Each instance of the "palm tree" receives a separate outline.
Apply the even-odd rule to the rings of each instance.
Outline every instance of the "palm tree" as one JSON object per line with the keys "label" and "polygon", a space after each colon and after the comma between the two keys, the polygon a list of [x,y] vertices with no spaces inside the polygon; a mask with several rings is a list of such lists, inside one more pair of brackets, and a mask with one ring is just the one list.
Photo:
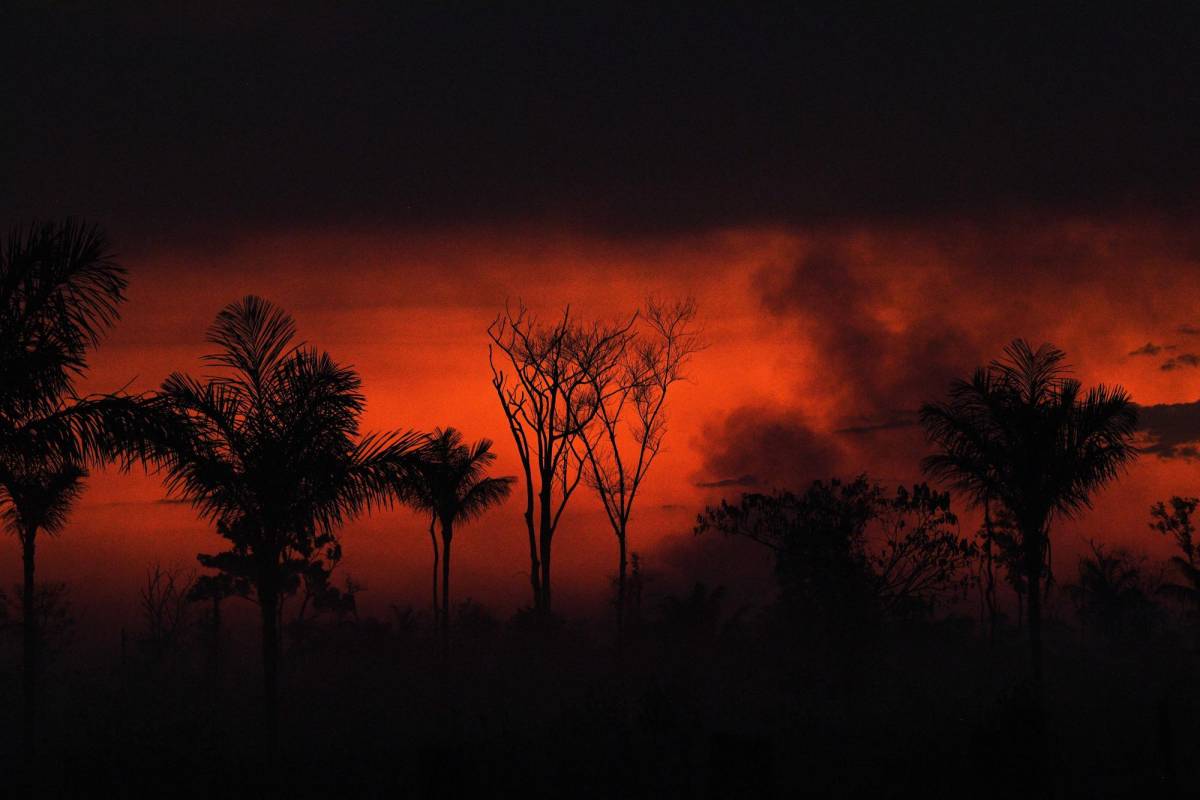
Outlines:
{"label": "palm tree", "polygon": [[115,261],[103,232],[94,226],[68,221],[60,223],[43,223],[13,229],[0,240],[0,417],[7,421],[34,415],[73,391],[74,380],[87,370],[86,354],[119,317],[118,308],[125,298],[126,272]]}
{"label": "palm tree", "polygon": [[39,224],[13,230],[0,239],[0,514],[6,527],[17,535],[23,550],[24,731],[26,754],[33,752],[39,636],[33,609],[37,531],[57,532],[64,525],[69,507],[80,493],[87,466],[123,456],[126,465],[153,440],[153,424],[139,398],[113,395],[76,396],[75,381],[86,372],[88,352],[116,320],[126,285],[125,272],[114,260],[103,233],[96,227],[69,221]]}
{"label": "palm tree", "polygon": [[168,493],[188,500],[232,545],[227,552],[201,558],[202,563],[249,583],[260,606],[267,757],[273,760],[278,746],[279,605],[314,562],[337,551],[336,532],[343,523],[381,504],[390,504],[406,481],[420,437],[412,432],[359,435],[359,419],[365,403],[358,373],[313,348],[293,342],[297,330],[291,317],[258,297],[249,296],[222,309],[207,335],[217,352],[204,357],[204,363],[218,371],[201,381],[176,372],[165,381],[158,401],[171,409],[177,424],[168,451],[161,455]]}
{"label": "palm tree", "polygon": [[480,517],[486,510],[504,501],[510,494],[514,477],[485,477],[485,471],[495,460],[491,440],[483,439],[472,445],[464,444],[462,434],[454,428],[436,429],[421,450],[418,466],[413,477],[411,504],[416,508],[429,514],[439,524],[442,538],[441,563],[442,567],[440,625],[444,645],[449,637],[451,547],[455,526]]}
{"label": "palm tree", "polygon": [[1005,348],[1005,357],[977,370],[971,378],[953,383],[948,401],[923,405],[919,415],[929,437],[940,451],[924,460],[923,468],[980,504],[987,500],[1001,505],[1014,518],[1019,536],[1028,596],[1029,641],[1034,681],[1040,685],[1042,670],[1041,614],[1041,578],[1046,569],[1050,524],[1055,517],[1071,517],[1090,507],[1092,494],[1119,474],[1138,454],[1133,442],[1137,418],[1135,406],[1123,388],[1100,385],[1084,391],[1079,381],[1067,377],[1064,352],[1045,343],[1036,350],[1020,338]]}

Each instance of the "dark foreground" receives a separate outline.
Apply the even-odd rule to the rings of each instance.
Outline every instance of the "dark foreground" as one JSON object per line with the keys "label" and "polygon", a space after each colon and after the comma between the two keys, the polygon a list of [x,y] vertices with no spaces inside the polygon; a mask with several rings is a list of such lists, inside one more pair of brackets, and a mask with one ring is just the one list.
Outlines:
{"label": "dark foreground", "polygon": [[86,664],[64,644],[48,664],[37,763],[27,772],[21,760],[19,650],[6,641],[2,690],[9,717],[0,747],[10,788],[31,787],[40,795],[134,796],[171,790],[182,796],[783,797],[800,794],[899,796],[1053,796],[1190,793],[1200,786],[1194,755],[1200,742],[1195,656],[1177,628],[1135,632],[1116,640],[1053,624],[1047,634],[1046,735],[1039,738],[1021,632],[1004,629],[993,647],[971,619],[888,627],[836,639],[801,633],[766,614],[727,615],[715,623],[716,601],[699,593],[670,607],[635,633],[618,658],[608,628],[565,623],[551,632],[498,621],[470,605],[460,619],[447,663],[422,619],[399,614],[392,621],[329,620],[290,632],[286,661],[281,752],[273,768],[261,745],[257,663],[253,649],[215,640],[199,626],[175,642],[153,644],[131,636],[122,659]]}

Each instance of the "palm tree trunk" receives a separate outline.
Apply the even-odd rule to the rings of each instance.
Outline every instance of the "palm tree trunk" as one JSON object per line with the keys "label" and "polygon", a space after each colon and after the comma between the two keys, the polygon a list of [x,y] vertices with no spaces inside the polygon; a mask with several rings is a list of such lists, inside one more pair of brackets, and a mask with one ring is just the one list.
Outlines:
{"label": "palm tree trunk", "polygon": [[451,545],[453,533],[453,523],[444,519],[442,525],[443,547],[442,570],[442,623],[441,627],[443,652],[448,654],[449,646],[450,596]]}
{"label": "palm tree trunk", "polygon": [[278,595],[273,585],[263,585],[269,582],[264,581],[259,584],[258,591],[262,621],[262,647],[265,739],[266,755],[269,763],[274,764],[278,753],[279,723],[278,682],[280,649],[279,644],[278,609]]}
{"label": "palm tree trunk", "polygon": [[434,617],[434,623],[436,628],[440,623],[438,583],[439,561],[439,549],[435,530],[436,516],[431,517],[429,530],[433,551],[432,586],[432,606]]}
{"label": "palm tree trunk", "polygon": [[1027,583],[1027,611],[1032,673],[1036,689],[1041,686],[1042,675],[1042,661],[1041,614],[1042,608],[1040,584],[1042,561],[1041,532],[1030,529],[1023,533],[1026,577]]}
{"label": "palm tree trunk", "polygon": [[222,656],[221,603],[221,594],[215,591],[212,600],[210,627],[208,642],[209,671],[213,687],[219,686]]}
{"label": "palm tree trunk", "polygon": [[36,528],[29,527],[22,538],[23,572],[22,602],[23,642],[23,744],[28,765],[35,754],[36,710],[39,645],[38,621],[35,605],[35,566]]}
{"label": "palm tree trunk", "polygon": [[984,595],[988,614],[989,634],[989,644],[994,647],[996,633],[997,617],[993,547],[994,536],[990,511],[990,502],[985,500],[985,554],[986,584],[984,590]]}

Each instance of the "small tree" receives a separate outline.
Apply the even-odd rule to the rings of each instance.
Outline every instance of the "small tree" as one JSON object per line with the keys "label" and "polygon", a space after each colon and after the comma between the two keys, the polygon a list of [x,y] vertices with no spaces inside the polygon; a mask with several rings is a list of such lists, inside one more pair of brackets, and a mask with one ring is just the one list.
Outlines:
{"label": "small tree", "polygon": [[1151,507],[1151,528],[1163,535],[1169,535],[1173,537],[1179,550],[1188,564],[1195,565],[1196,551],[1194,539],[1195,527],[1192,519],[1197,507],[1200,503],[1200,498],[1173,496],[1170,500],[1170,509],[1165,502],[1160,501]]}
{"label": "small tree", "polygon": [[535,609],[543,618],[551,613],[552,544],[561,516],[583,476],[585,459],[579,439],[595,417],[600,405],[593,389],[598,376],[607,376],[618,367],[633,320],[620,324],[580,324],[572,318],[569,306],[555,324],[541,324],[521,304],[516,310],[508,306],[488,328],[492,382],[517,449],[524,475],[526,494],[525,519],[530,552],[530,579]]}
{"label": "small tree", "polygon": [[892,616],[928,615],[941,600],[966,587],[977,548],[957,532],[957,521],[950,510],[949,497],[922,484],[909,489],[901,486],[890,499],[881,486],[860,475],[854,482],[815,481],[805,493],[744,494],[737,505],[724,501],[699,516],[696,533],[712,530],[731,536],[746,538],[772,550],[785,606],[797,616],[837,631],[880,614]]}
{"label": "small tree", "polygon": [[462,434],[453,428],[435,430],[421,449],[409,488],[411,504],[435,518],[440,526],[442,539],[442,593],[440,625],[444,649],[448,641],[450,609],[451,547],[456,526],[479,517],[490,508],[503,502],[510,494],[514,477],[486,477],[485,472],[495,459],[490,440],[484,439],[472,445],[464,444]]}
{"label": "small tree", "polygon": [[1172,536],[1181,554],[1169,558],[1169,565],[1178,577],[1177,581],[1165,582],[1159,589],[1159,593],[1181,603],[1188,614],[1200,620],[1200,566],[1197,562],[1197,554],[1194,539],[1195,528],[1191,518],[1200,504],[1200,498],[1172,496],[1168,505],[1160,501],[1151,508],[1152,521],[1149,526],[1161,534]]}
{"label": "small tree", "polygon": [[877,578],[877,592],[884,612],[896,616],[928,616],[940,602],[969,589],[973,579],[970,567],[978,556],[978,546],[959,534],[957,517],[950,508],[950,494],[933,490],[926,484],[918,484],[909,489],[901,484],[893,498],[880,500],[877,518],[883,534],[880,542],[870,548],[868,559]]}
{"label": "small tree", "polygon": [[2,515],[4,525],[20,540],[23,568],[22,598],[23,640],[23,654],[24,732],[27,755],[33,754],[36,717],[37,686],[40,669],[40,635],[36,608],[37,590],[35,570],[37,533],[58,534],[65,525],[70,509],[83,492],[83,480],[87,474],[82,468],[70,463],[60,466],[34,466],[16,470],[11,463],[5,466],[0,484],[0,498],[6,501]]}

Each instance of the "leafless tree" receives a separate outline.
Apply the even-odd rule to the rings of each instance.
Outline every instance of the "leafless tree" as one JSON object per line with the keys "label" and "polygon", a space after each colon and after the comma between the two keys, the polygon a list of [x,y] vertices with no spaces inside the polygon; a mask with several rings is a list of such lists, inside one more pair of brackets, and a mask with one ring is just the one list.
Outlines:
{"label": "leafless tree", "polygon": [[684,366],[701,345],[695,326],[696,304],[692,297],[668,302],[651,296],[639,318],[641,325],[631,330],[615,367],[590,374],[592,396],[597,400],[592,424],[580,438],[586,465],[586,482],[597,492],[617,541],[619,554],[616,604],[618,643],[620,647],[626,622],[627,536],[634,503],[649,468],[661,449],[667,428],[666,399],[671,385],[685,378]]}
{"label": "leafless tree", "polygon": [[509,306],[489,325],[489,357],[495,389],[513,437],[524,474],[526,495],[525,519],[530,545],[530,578],[535,610],[543,614],[551,613],[551,547],[561,516],[583,475],[585,456],[579,440],[598,412],[600,405],[593,389],[598,375],[604,380],[619,367],[635,319],[616,323],[595,322],[586,324],[574,320],[569,306],[555,323],[540,323],[522,303],[515,308]]}

